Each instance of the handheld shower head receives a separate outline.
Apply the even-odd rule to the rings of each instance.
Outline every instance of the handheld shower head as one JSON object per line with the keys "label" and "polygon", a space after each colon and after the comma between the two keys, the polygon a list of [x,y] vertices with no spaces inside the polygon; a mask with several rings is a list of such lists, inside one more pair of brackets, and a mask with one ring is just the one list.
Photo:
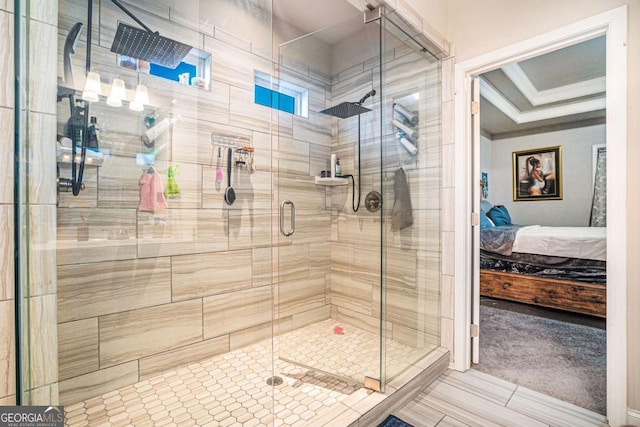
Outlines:
{"label": "handheld shower head", "polygon": [[76,48],[82,32],[84,24],[78,21],[70,30],[65,40],[63,58],[64,80],[66,85],[70,87],[74,86],[72,66],[71,65],[71,55],[76,53]]}
{"label": "handheld shower head", "polygon": [[360,100],[359,100],[357,104],[362,105],[366,99],[367,100],[370,97],[375,95],[377,90],[373,89],[363,96]]}

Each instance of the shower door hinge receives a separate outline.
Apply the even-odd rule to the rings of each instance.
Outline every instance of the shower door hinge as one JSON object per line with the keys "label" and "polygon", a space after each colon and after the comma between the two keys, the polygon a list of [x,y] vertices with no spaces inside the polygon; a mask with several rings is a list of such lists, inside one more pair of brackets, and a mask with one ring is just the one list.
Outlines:
{"label": "shower door hinge", "polygon": [[471,226],[474,227],[478,226],[479,224],[479,214],[476,212],[472,212],[471,215]]}
{"label": "shower door hinge", "polygon": [[470,327],[470,334],[471,338],[475,338],[479,336],[479,325],[475,324],[471,324]]}
{"label": "shower door hinge", "polygon": [[478,114],[479,112],[479,102],[477,101],[472,101],[471,104],[471,114],[474,115]]}
{"label": "shower door hinge", "polygon": [[381,7],[378,6],[378,7],[365,10],[364,13],[364,23],[366,24],[380,19],[381,17]]}

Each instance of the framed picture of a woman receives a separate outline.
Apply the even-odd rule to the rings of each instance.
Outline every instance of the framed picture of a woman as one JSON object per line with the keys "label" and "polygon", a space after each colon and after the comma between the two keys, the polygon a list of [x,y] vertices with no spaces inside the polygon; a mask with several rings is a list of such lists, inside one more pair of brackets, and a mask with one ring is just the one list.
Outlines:
{"label": "framed picture of a woman", "polygon": [[513,152],[513,201],[546,200],[558,200],[562,199],[562,155],[561,146],[555,146],[515,152]]}

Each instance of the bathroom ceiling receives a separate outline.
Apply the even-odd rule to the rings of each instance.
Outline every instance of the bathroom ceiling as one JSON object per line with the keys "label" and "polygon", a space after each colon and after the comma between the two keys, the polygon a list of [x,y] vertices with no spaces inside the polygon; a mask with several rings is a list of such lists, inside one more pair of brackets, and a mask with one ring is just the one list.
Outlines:
{"label": "bathroom ceiling", "polygon": [[606,65],[605,58],[606,40],[603,36],[481,74],[481,103],[480,108],[481,131],[488,139],[500,139],[602,123],[605,119],[605,83]]}
{"label": "bathroom ceiling", "polygon": [[347,25],[356,17],[362,17],[362,12],[358,11],[355,7],[345,0],[325,0],[314,2],[306,2],[303,8],[300,5],[300,0],[273,0],[273,13],[282,20],[302,30],[304,34],[308,34],[331,27],[336,27],[330,32],[324,32],[322,36],[324,42],[331,45],[347,37],[361,28],[359,26]]}

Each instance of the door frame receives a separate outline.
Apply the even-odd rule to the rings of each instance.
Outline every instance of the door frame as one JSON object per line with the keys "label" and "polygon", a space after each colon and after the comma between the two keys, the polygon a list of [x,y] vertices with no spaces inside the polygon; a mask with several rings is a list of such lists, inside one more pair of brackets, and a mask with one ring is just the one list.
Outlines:
{"label": "door frame", "polygon": [[476,212],[478,207],[473,204],[473,183],[472,167],[474,160],[471,136],[470,91],[472,77],[508,64],[536,56],[602,35],[606,35],[606,136],[608,148],[607,185],[608,224],[607,231],[607,415],[610,425],[627,424],[627,276],[626,199],[627,177],[627,61],[626,45],[627,31],[627,7],[626,5],[459,63],[455,65],[455,135],[454,164],[461,166],[455,174],[455,232],[454,251],[457,268],[455,277],[454,360],[452,367],[463,372],[471,367],[471,310],[472,285],[478,286],[479,277],[473,277],[473,233],[471,223],[472,212]]}

